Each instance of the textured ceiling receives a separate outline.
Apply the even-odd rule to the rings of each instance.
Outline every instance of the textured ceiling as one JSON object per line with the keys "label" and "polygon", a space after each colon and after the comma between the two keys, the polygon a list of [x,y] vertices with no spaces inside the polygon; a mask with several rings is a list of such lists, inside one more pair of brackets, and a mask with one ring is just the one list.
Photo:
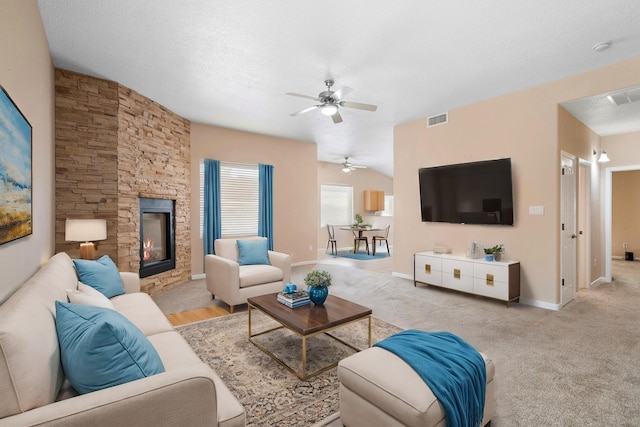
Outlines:
{"label": "textured ceiling", "polygon": [[[640,55],[639,0],[542,0],[536,1],[482,0],[437,1],[333,0],[316,1],[304,0],[252,1],[234,0],[120,0],[98,1],[74,0],[38,0],[39,6],[55,66],[119,82],[192,121],[316,143],[319,160],[338,162],[348,154],[354,163],[366,165],[391,177],[393,170],[392,126],[507,93],[534,86]],[[336,81],[335,89],[345,85],[354,89],[344,100],[379,105],[376,112],[342,108],[343,123],[337,124],[315,111],[292,118],[289,114],[314,104],[312,100],[284,95],[289,91],[315,96],[324,89],[324,80],[330,76]],[[596,53],[591,46],[604,41],[614,42],[608,50]]]}

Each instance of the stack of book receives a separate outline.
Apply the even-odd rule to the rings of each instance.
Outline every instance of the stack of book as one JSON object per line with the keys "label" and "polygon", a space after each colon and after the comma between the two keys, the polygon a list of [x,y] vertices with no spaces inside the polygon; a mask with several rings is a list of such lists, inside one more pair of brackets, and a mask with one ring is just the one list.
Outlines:
{"label": "stack of book", "polygon": [[279,292],[277,296],[277,301],[291,308],[294,308],[309,304],[310,300],[307,291],[298,291],[290,293]]}

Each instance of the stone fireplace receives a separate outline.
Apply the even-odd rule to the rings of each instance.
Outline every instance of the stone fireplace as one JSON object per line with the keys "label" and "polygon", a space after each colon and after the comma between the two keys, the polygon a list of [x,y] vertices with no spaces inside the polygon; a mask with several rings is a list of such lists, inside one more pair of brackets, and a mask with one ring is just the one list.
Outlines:
{"label": "stone fireplace", "polygon": [[[190,178],[190,122],[134,91],[114,82],[56,68],[56,252],[64,251],[74,258],[79,256],[78,245],[64,240],[65,218],[98,218],[107,220],[107,239],[99,242],[97,256],[109,255],[121,271],[141,273],[141,290],[152,295],[169,288],[185,283],[191,279]],[[144,211],[144,198],[171,203],[170,213]]]}
{"label": "stone fireplace", "polygon": [[141,278],[152,276],[175,268],[175,221],[174,217],[175,207],[175,200],[148,198],[140,198],[139,202],[140,208],[140,267],[139,274]]}

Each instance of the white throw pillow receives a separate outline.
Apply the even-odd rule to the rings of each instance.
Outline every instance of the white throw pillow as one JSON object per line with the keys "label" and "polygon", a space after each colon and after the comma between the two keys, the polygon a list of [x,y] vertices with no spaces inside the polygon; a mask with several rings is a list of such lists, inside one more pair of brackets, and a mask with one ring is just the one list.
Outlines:
{"label": "white throw pillow", "polygon": [[68,289],[66,290],[68,298],[71,303],[93,306],[106,308],[115,309],[114,305],[111,302],[105,295],[90,286],[86,285],[81,282],[78,282],[78,290]]}

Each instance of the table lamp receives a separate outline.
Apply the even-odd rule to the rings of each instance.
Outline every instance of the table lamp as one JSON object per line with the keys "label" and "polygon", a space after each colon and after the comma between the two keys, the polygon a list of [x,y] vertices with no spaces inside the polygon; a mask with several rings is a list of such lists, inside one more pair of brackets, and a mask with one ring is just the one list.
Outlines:
{"label": "table lamp", "polygon": [[107,238],[107,228],[105,219],[66,219],[65,228],[65,241],[81,242],[80,249],[81,259],[94,260],[95,248],[93,241],[104,240]]}

